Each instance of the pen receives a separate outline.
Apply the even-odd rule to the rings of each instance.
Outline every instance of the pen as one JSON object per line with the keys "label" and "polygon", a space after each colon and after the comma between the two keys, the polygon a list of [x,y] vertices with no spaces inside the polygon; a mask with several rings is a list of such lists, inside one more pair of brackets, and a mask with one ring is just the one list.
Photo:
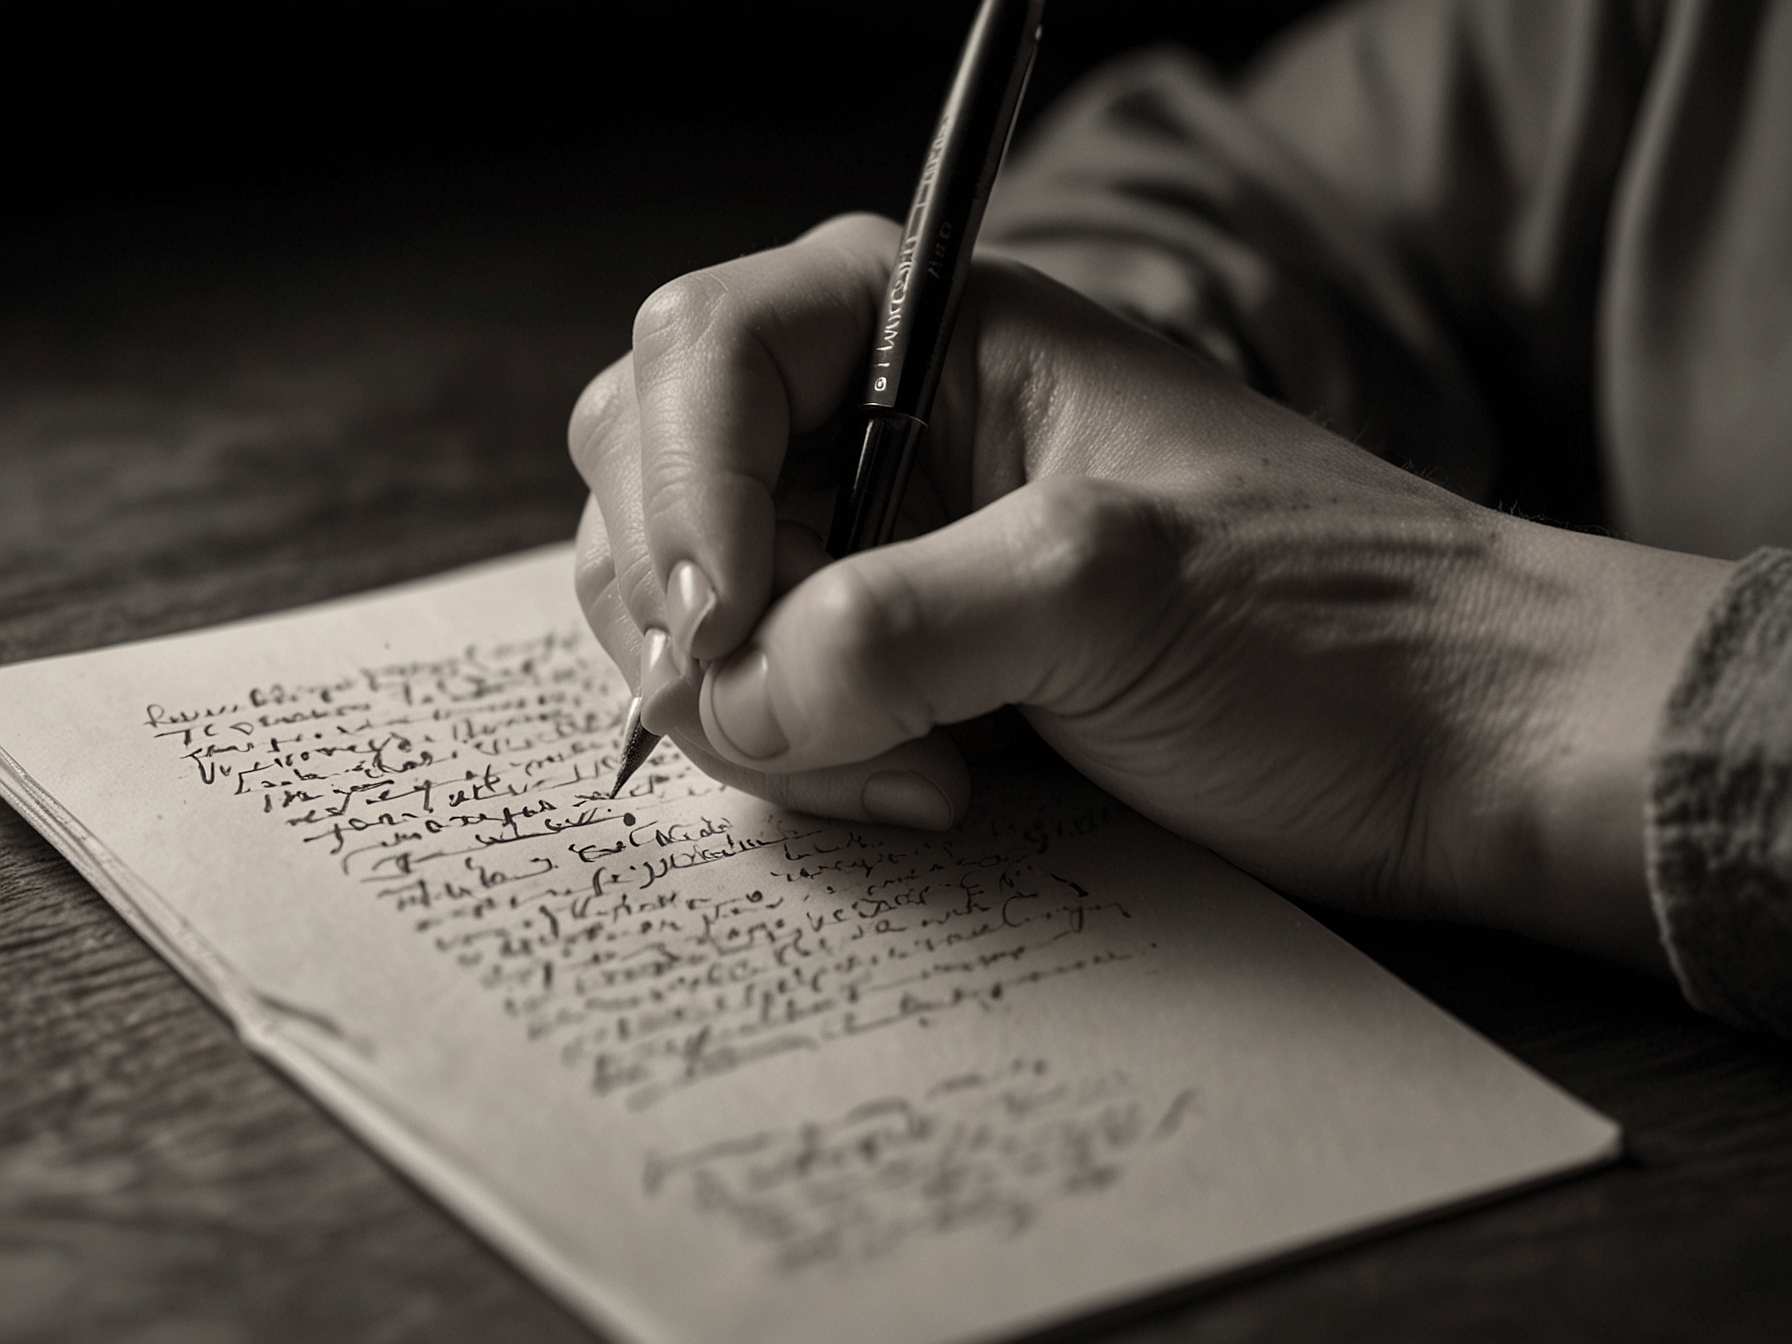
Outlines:
{"label": "pen", "polygon": [[[982,0],[967,39],[918,180],[874,336],[861,410],[856,462],[838,493],[827,549],[835,559],[890,541],[918,448],[925,434],[984,207],[1007,147],[1037,49],[1044,0]],[[623,754],[611,798],[646,759],[659,739],[641,723],[642,697],[631,701],[624,734]]]}
{"label": "pen", "polygon": [[875,335],[862,408],[865,418],[855,468],[839,492],[827,550],[837,559],[890,540],[938,383],[985,204],[1008,142],[1037,47],[1044,0],[983,0],[971,29],[918,182]]}

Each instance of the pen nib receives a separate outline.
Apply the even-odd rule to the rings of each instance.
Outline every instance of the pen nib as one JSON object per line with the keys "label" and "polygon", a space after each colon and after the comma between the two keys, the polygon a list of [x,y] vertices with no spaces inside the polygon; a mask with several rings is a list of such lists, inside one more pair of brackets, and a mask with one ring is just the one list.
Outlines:
{"label": "pen nib", "polygon": [[630,703],[623,739],[622,754],[617,775],[608,797],[613,801],[619,794],[621,789],[646,760],[659,740],[658,736],[646,730],[641,722],[642,696],[636,695]]}

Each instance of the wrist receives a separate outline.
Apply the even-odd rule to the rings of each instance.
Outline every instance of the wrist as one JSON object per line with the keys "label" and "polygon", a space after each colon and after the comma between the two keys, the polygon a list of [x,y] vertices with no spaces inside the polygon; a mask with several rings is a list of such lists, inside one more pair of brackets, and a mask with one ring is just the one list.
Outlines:
{"label": "wrist", "polygon": [[1559,650],[1539,681],[1522,744],[1522,765],[1507,776],[1518,789],[1507,814],[1518,818],[1517,862],[1484,905],[1485,921],[1543,940],[1665,975],[1667,965],[1648,891],[1643,844],[1650,750],[1666,702],[1701,622],[1732,568],[1728,563],[1520,522],[1515,553],[1546,582],[1535,586],[1527,622],[1559,632]]}

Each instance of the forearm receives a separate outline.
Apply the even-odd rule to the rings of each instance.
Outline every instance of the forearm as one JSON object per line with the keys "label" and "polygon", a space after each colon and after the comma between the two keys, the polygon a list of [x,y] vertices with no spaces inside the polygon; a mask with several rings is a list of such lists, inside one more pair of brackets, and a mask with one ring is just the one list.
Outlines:
{"label": "forearm", "polygon": [[1660,973],[1668,971],[1661,934],[1651,903],[1645,869],[1644,828],[1652,747],[1668,697],[1706,613],[1734,567],[1727,563],[1524,523],[1517,543],[1539,570],[1560,578],[1536,600],[1558,607],[1552,618],[1574,652],[1538,708],[1547,728],[1538,734],[1520,785],[1527,796],[1524,808],[1531,875],[1514,874],[1488,921],[1531,936]]}

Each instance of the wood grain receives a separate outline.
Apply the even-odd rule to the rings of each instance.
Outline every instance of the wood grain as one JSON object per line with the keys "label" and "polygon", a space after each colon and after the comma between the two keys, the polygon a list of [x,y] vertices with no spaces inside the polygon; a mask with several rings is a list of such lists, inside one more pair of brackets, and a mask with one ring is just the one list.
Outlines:
{"label": "wood grain", "polygon": [[[225,220],[145,219],[69,238],[26,239],[30,265],[0,326],[0,661],[78,649],[339,594],[568,535],[582,498],[561,444],[565,415],[582,381],[625,347],[631,310],[656,281],[694,263],[788,235],[832,205],[798,183],[726,210],[643,208],[639,181],[601,210],[521,224],[504,209],[455,217],[393,211],[344,232],[345,204],[292,223],[256,214],[247,242]],[[0,816],[0,1340],[239,1341],[579,1340],[590,1334],[238,1043],[230,1031],[14,813]],[[1781,1338],[1792,1330],[1792,1049],[1700,1020],[1665,986],[1496,934],[1324,917],[1449,1010],[1626,1126],[1631,1156],[1613,1170],[1069,1329],[1069,1337],[1119,1341]]]}

